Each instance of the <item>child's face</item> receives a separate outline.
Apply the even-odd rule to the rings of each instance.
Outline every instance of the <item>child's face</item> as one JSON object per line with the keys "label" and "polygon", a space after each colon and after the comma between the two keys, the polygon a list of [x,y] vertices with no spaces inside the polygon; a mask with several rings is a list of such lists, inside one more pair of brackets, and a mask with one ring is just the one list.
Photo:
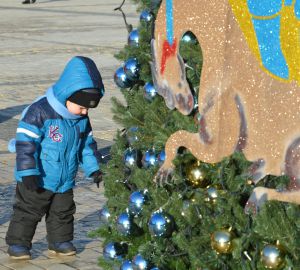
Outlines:
{"label": "child's face", "polygon": [[87,108],[72,102],[68,100],[67,99],[66,106],[69,112],[73,113],[72,114],[85,116],[86,114],[87,116],[88,112],[89,108]]}

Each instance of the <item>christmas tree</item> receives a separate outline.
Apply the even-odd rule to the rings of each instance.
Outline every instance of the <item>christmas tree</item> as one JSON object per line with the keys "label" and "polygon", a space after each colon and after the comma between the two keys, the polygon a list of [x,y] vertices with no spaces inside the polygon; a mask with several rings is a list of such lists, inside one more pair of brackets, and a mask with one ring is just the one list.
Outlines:
{"label": "christmas tree", "polygon": [[[300,269],[300,210],[298,205],[275,201],[266,201],[256,214],[245,212],[245,205],[254,187],[248,172],[250,164],[241,153],[236,153],[215,164],[206,164],[199,161],[185,149],[179,149],[177,157],[174,161],[175,170],[165,182],[157,184],[154,180],[158,170],[165,158],[164,147],[168,138],[177,130],[196,132],[200,127],[196,101],[193,112],[188,116],[184,116],[176,110],[168,110],[163,99],[158,95],[152,81],[151,66],[151,42],[154,24],[160,1],[134,0],[141,15],[138,29],[132,29],[125,20],[129,31],[128,44],[115,57],[125,63],[115,72],[115,81],[125,96],[126,106],[116,99],[112,99],[113,105],[114,119],[125,128],[117,133],[111,152],[111,158],[104,170],[105,195],[107,199],[107,205],[99,212],[100,226],[96,233],[105,239],[103,254],[98,263],[105,269],[168,269],[172,270],[201,269]],[[184,61],[187,79],[197,99],[202,65],[201,46],[192,32],[185,32],[180,42],[179,52]],[[289,181],[287,176],[276,177],[268,175],[257,185],[281,190],[285,189]]]}

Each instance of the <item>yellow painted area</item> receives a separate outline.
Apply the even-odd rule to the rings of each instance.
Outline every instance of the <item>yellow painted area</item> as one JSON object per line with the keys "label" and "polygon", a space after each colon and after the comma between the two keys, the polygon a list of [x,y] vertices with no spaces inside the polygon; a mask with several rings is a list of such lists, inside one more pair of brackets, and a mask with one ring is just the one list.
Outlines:
{"label": "yellow painted area", "polygon": [[[252,22],[252,18],[248,8],[246,0],[228,0],[231,6],[236,19],[241,29],[250,48],[259,62],[262,69],[270,75],[278,80],[283,81],[291,81],[295,80],[299,86],[300,84],[300,21],[296,18],[293,5],[294,5],[295,1],[292,6],[283,6],[282,10],[277,15],[281,17],[280,36],[281,46],[282,52],[286,60],[289,70],[289,79],[285,80],[269,72],[263,65],[260,55],[258,44],[256,37],[255,31]],[[265,17],[261,17],[261,19],[265,19]],[[257,16],[254,18],[258,18]]]}

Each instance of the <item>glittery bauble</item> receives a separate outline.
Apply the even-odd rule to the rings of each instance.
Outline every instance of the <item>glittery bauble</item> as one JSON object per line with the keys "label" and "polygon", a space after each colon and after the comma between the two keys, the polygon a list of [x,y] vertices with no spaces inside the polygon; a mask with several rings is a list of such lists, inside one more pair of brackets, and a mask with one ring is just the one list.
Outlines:
{"label": "glittery bauble", "polygon": [[109,220],[111,216],[107,207],[105,205],[99,212],[98,217],[99,215],[100,223],[104,225],[108,225],[109,224]]}
{"label": "glittery bauble", "polygon": [[285,261],[284,256],[285,258],[285,253],[281,246],[279,245],[266,245],[261,252],[261,261],[265,268],[270,269],[280,269],[285,265]]}
{"label": "glittery bauble", "polygon": [[145,169],[146,168],[147,168],[155,166],[159,163],[158,162],[156,155],[156,151],[153,149],[149,149],[151,150],[147,150],[144,154],[142,159],[142,163]]}
{"label": "glittery bauble", "polygon": [[123,258],[125,254],[125,249],[123,245],[119,243],[115,242],[110,242],[104,246],[103,253],[104,258],[108,260],[112,260],[117,259],[119,260]]}
{"label": "glittery bauble", "polygon": [[147,82],[144,87],[144,95],[145,99],[149,101],[153,101],[154,98],[157,94],[157,92],[155,88],[152,83],[148,82]]}
{"label": "glittery bauble", "polygon": [[136,270],[144,270],[149,269],[149,263],[144,259],[142,255],[139,254],[135,256],[132,261],[133,265],[133,269]]}
{"label": "glittery bauble", "polygon": [[117,86],[121,88],[127,88],[131,86],[132,86],[133,83],[132,82],[127,75],[126,75],[124,70],[123,67],[119,67],[116,71],[114,75],[114,80]]}
{"label": "glittery bauble", "polygon": [[123,157],[125,166],[130,168],[134,167],[137,163],[138,155],[137,156],[137,151],[135,149],[129,148],[124,152],[124,156]]}
{"label": "glittery bauble", "polygon": [[120,270],[133,270],[133,265],[131,261],[129,260],[125,260],[120,267]]}
{"label": "glittery bauble", "polygon": [[233,237],[233,233],[228,230],[221,230],[214,232],[211,236],[211,245],[214,250],[218,253],[223,254],[231,253],[231,252],[233,248],[233,241],[232,243]]}
{"label": "glittery bauble", "polygon": [[136,46],[136,48],[139,44],[139,31],[136,29],[135,29],[131,31],[128,37],[128,45],[131,46]]}
{"label": "glittery bauble", "polygon": [[151,12],[147,10],[143,10],[140,15],[140,22],[144,22],[148,23],[152,21],[154,18],[154,14]]}
{"label": "glittery bauble", "polygon": [[139,138],[138,137],[136,133],[137,133],[138,129],[138,127],[130,127],[127,131],[126,135],[127,137],[128,142],[130,145],[134,143],[135,142],[137,142]]}
{"label": "glittery bauble", "polygon": [[132,233],[133,227],[133,219],[128,213],[124,212],[119,215],[117,219],[117,228],[120,233],[124,235],[130,235]]}
{"label": "glittery bauble", "polygon": [[192,32],[189,31],[185,33],[182,37],[181,41],[182,41],[189,44],[197,44],[198,42],[197,38],[196,37]]}
{"label": "glittery bauble", "polygon": [[174,229],[174,221],[173,217],[168,214],[164,212],[158,211],[159,212],[154,212],[151,216],[148,224],[149,230],[151,235],[157,237],[170,237]]}
{"label": "glittery bauble", "polygon": [[129,198],[129,205],[128,210],[129,208],[129,213],[136,216],[140,214],[143,208],[144,204],[148,202],[149,199],[147,190],[143,191],[136,191],[131,194]]}
{"label": "glittery bauble", "polygon": [[139,77],[140,66],[136,58],[131,58],[127,60],[124,65],[124,71],[128,78],[133,81],[137,80]]}
{"label": "glittery bauble", "polygon": [[187,181],[194,187],[200,187],[202,188],[207,186],[208,185],[208,181],[205,177],[205,174],[202,169],[199,162],[194,163],[194,164],[187,166],[186,171]]}
{"label": "glittery bauble", "polygon": [[154,267],[149,270],[161,270],[157,267]]}

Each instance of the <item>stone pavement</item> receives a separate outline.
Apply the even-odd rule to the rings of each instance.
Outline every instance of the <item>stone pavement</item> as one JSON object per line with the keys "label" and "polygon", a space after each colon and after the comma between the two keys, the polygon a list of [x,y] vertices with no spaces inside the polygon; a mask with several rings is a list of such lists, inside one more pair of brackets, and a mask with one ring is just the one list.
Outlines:
{"label": "stone pavement", "polygon": [[[120,63],[113,57],[126,43],[128,34],[120,12],[112,10],[121,4],[122,0],[38,0],[35,4],[21,5],[22,0],[1,0],[0,7],[0,172],[0,270],[9,269],[21,269],[25,270],[48,269],[62,270],[73,269],[101,269],[97,265],[97,259],[102,253],[101,239],[88,237],[88,232],[95,230],[99,226],[97,212],[105,203],[103,184],[99,189],[88,180],[84,179],[80,171],[77,178],[78,184],[74,191],[77,210],[75,217],[75,229],[74,242],[78,249],[78,254],[72,257],[62,258],[48,258],[44,219],[39,224],[33,241],[32,260],[23,262],[16,262],[8,258],[6,254],[7,247],[4,240],[12,210],[14,195],[15,183],[13,179],[13,171],[15,155],[7,151],[7,144],[10,138],[14,137],[17,124],[22,110],[38,96],[44,94],[45,90],[55,82],[69,59],[76,55],[90,56],[96,63],[101,72],[106,90],[106,94],[98,108],[90,111],[90,115],[94,133],[101,155],[107,154],[118,126],[112,119],[110,98],[115,96],[122,100],[122,95],[113,82],[113,74]],[[127,21],[135,27],[138,22],[138,15],[133,4],[128,0],[124,4],[123,9],[127,16]]]}

